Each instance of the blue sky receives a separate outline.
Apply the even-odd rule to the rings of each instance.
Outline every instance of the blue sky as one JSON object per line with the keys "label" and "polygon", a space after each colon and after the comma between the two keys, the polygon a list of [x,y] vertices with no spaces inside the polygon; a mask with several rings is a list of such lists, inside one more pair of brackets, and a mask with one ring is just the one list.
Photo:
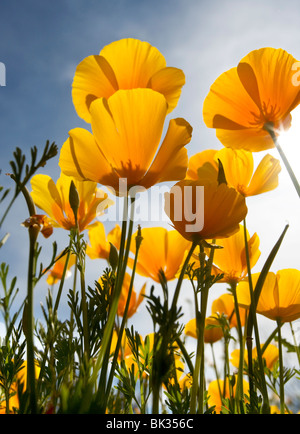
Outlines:
{"label": "blue sky", "polygon": [[[236,65],[241,58],[252,50],[266,46],[284,49],[300,60],[299,30],[300,10],[296,1],[290,0],[283,1],[193,0],[57,0],[50,2],[38,0],[0,0],[0,61],[6,65],[6,86],[0,87],[0,129],[1,163],[0,185],[14,187],[4,173],[10,170],[9,162],[17,145],[26,153],[35,144],[41,152],[46,141],[55,141],[60,149],[67,137],[68,131],[75,127],[90,128],[76,115],[71,98],[71,85],[76,65],[86,56],[99,53],[103,46],[113,41],[126,37],[133,37],[148,41],[159,49],[165,57],[168,65],[182,68],[187,79],[178,105],[171,117],[181,116],[190,122],[194,129],[192,142],[188,146],[189,156],[206,148],[221,148],[214,131],[206,128],[202,119],[202,104],[211,84],[222,72]],[[291,225],[281,250],[274,264],[274,270],[290,267],[299,268],[298,242],[299,238],[299,200],[283,168],[280,177],[280,185],[276,191],[249,200],[248,228],[252,234],[256,230],[261,240],[261,266],[283,229],[287,221]],[[21,291],[25,289],[28,241],[26,231],[19,225],[27,216],[25,205],[20,197],[1,230],[1,235],[7,232],[11,234],[6,245],[0,250],[1,260],[10,263],[11,275],[17,274]],[[58,156],[45,167],[44,172],[56,179],[59,175]],[[295,170],[299,174],[299,153],[290,147],[289,154]],[[37,303],[46,295],[46,289],[42,287]],[[279,159],[276,150],[271,150],[272,155]],[[59,231],[59,242],[64,239]]]}

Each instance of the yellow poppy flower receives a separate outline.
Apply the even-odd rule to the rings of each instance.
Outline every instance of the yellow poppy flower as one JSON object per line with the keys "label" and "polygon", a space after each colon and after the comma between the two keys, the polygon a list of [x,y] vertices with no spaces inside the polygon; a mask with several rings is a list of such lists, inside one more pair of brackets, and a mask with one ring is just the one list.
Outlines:
{"label": "yellow poppy flower", "polygon": [[[211,343],[211,344],[223,338],[224,335],[220,323],[216,317],[210,316],[205,319],[204,340],[205,343]],[[197,339],[197,335],[196,318],[189,320],[185,327],[184,331],[187,336],[190,336]]]}
{"label": "yellow poppy flower", "polygon": [[223,166],[227,183],[246,197],[256,195],[273,190],[278,186],[278,175],[281,170],[280,161],[269,154],[264,156],[254,171],[254,161],[252,153],[250,151],[242,150],[236,150],[228,148],[224,148],[215,154],[215,159],[221,161]]}
{"label": "yellow poppy flower", "polygon": [[278,175],[281,170],[280,161],[269,154],[265,155],[254,170],[254,161],[252,152],[240,149],[224,148],[218,151],[214,150],[206,150],[196,154],[189,159],[187,174],[186,179],[196,179],[201,175],[202,178],[206,176],[211,179],[217,180],[218,174],[218,159],[222,163],[227,183],[231,187],[235,188],[238,192],[246,197],[256,195],[273,190],[278,186]]}
{"label": "yellow poppy flower", "polygon": [[[124,277],[123,284],[118,304],[117,314],[122,317],[123,317],[127,301],[131,277],[127,272]],[[138,296],[134,288],[132,288],[132,291],[128,310],[127,317],[129,318],[135,314],[137,312],[138,308],[144,299],[146,284],[144,284]]]}
{"label": "yellow poppy flower", "polygon": [[[232,295],[228,293],[223,294],[212,302],[211,311],[212,316],[216,315],[216,314],[220,315],[224,315],[227,317],[230,328],[237,327],[237,320],[236,316],[235,311],[234,299]],[[245,324],[247,311],[244,307],[239,307],[239,313],[242,327]]]}
{"label": "yellow poppy flower", "polygon": [[[94,101],[90,106],[92,133],[82,128],[75,128],[69,132],[69,137],[61,149],[59,165],[64,173],[77,179],[94,181],[112,188],[117,195],[120,189],[125,189],[124,194],[133,186],[141,186],[147,189],[158,182],[174,181],[185,178],[188,159],[186,149],[183,147],[191,141],[192,127],[183,119],[179,118],[170,120],[168,129],[161,146],[159,146],[167,110],[167,104],[163,95],[151,89],[133,89],[129,90],[120,90],[107,99],[101,98]],[[121,179],[126,179],[126,186],[120,186]]]}
{"label": "yellow poppy flower", "polygon": [[293,66],[297,61],[284,50],[267,47],[252,51],[241,60],[237,66],[221,74],[212,85],[203,105],[203,116],[205,124],[210,128],[215,128],[217,137],[224,146],[236,149],[244,149],[252,151],[260,151],[273,148],[274,143],[270,135],[265,129],[265,125],[273,123],[275,134],[279,134],[281,130],[289,128],[291,123],[291,111],[300,103],[300,92],[299,87],[294,85],[293,80]]}
{"label": "yellow poppy flower", "polygon": [[119,225],[117,225],[106,235],[104,226],[102,222],[98,222],[94,225],[88,231],[88,235],[90,243],[87,245],[86,252],[88,256],[92,259],[100,258],[108,260],[111,247],[111,243],[119,251],[121,236],[121,229]]}
{"label": "yellow poppy flower", "polygon": [[[275,363],[279,358],[279,352],[278,347],[272,344],[269,344],[265,350],[262,356],[266,363],[266,366],[271,370],[273,367]],[[239,364],[239,358],[240,350],[236,349],[232,351],[230,360],[231,364],[237,368],[238,368]],[[257,349],[255,346],[252,351],[252,355],[253,359],[257,359]],[[248,361],[248,352],[246,348],[244,351],[244,356],[245,362],[247,365]],[[263,347],[263,344],[260,346]]]}
{"label": "yellow poppy flower", "polygon": [[[224,274],[223,278],[217,282],[236,283],[245,278],[247,274],[247,266],[245,249],[244,228],[241,224],[238,231],[230,237],[218,240],[218,246],[223,247],[219,249],[215,249],[214,255],[212,272],[216,275],[220,274]],[[255,232],[250,238],[249,232],[247,231],[247,236],[250,264],[252,269],[260,257],[259,245],[260,241],[258,236]]]}
{"label": "yellow poppy flower", "polygon": [[[296,269],[285,269],[277,271],[276,275],[273,271],[268,273],[259,298],[257,308],[257,312],[272,320],[284,322],[291,322],[299,318],[300,318],[300,271]],[[237,287],[237,291],[238,301],[240,305],[249,308],[250,304],[249,283],[245,280],[240,282]],[[253,286],[255,287],[259,274],[258,272],[252,275]]]}
{"label": "yellow poppy flower", "polygon": [[233,234],[239,230],[239,224],[245,217],[247,213],[247,207],[245,203],[245,198],[234,189],[229,187],[224,183],[219,184],[217,181],[201,178],[197,180],[182,180],[175,184],[168,193],[165,193],[165,211],[172,222],[174,227],[182,236],[191,241],[196,241],[225,238]]}
{"label": "yellow poppy flower", "polygon": [[[136,270],[137,274],[150,278],[159,283],[162,271],[167,281],[175,279],[185,257],[186,251],[190,246],[190,242],[185,239],[176,230],[168,230],[162,227],[142,228],[142,237],[143,239],[139,249]],[[136,251],[135,238],[137,232],[132,236],[131,251],[134,256]],[[132,268],[134,260],[129,257],[128,265]]]}
{"label": "yellow poppy flower", "polygon": [[[236,389],[237,382],[235,380],[235,384],[233,387],[231,392],[228,379],[226,380],[225,391],[224,390],[224,380],[214,380],[209,383],[208,388],[208,403],[209,407],[215,406],[215,412],[219,414],[222,410],[222,407],[226,408],[223,403],[222,397],[227,398],[234,397]],[[246,395],[249,395],[249,383],[245,380],[243,380],[243,389]]]}
{"label": "yellow poppy flower", "polygon": [[175,108],[179,99],[181,93],[181,89],[185,83],[185,77],[183,71],[177,68],[166,66],[166,60],[159,50],[146,42],[131,38],[128,38],[113,42],[103,48],[98,55],[91,55],[82,60],[77,67],[74,77],[72,87],[72,93],[73,103],[78,115],[89,123],[91,119],[89,111],[91,102],[97,98],[107,98],[120,89],[150,88],[163,94],[167,100],[169,112]]}
{"label": "yellow poppy flower", "polygon": [[112,201],[109,200],[107,194],[100,190],[94,182],[81,182],[71,178],[62,173],[56,183],[47,175],[39,174],[32,177],[31,182],[32,191],[31,194],[34,203],[48,215],[54,227],[59,227],[68,230],[75,227],[75,220],[74,213],[69,202],[69,194],[71,181],[73,180],[79,195],[79,206],[77,215],[79,230],[82,231],[90,226],[95,218],[103,214],[104,209],[111,205]]}

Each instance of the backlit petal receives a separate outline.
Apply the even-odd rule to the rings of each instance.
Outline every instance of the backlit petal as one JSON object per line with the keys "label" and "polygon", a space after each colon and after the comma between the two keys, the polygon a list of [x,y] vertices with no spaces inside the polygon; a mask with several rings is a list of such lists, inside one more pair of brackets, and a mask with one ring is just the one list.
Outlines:
{"label": "backlit petal", "polygon": [[59,165],[64,173],[70,176],[74,176],[77,180],[89,180],[111,186],[117,189],[118,187],[118,177],[112,170],[110,165],[104,157],[93,136],[89,131],[81,128],[75,128],[69,132],[69,137],[63,145],[60,154]]}
{"label": "backlit petal", "polygon": [[184,146],[190,142],[192,133],[192,128],[188,122],[181,118],[177,118],[170,121],[166,135],[148,172],[145,176],[142,182],[143,186],[147,187],[160,182],[175,181],[185,178],[188,162],[188,157],[186,148]]}
{"label": "backlit petal", "polygon": [[118,88],[118,86],[114,72],[108,62],[103,56],[95,55],[91,55],[82,60],[78,65],[76,69],[72,85],[72,97],[74,106],[78,115],[87,122],[90,122],[89,106],[93,100],[99,97],[103,97],[107,98],[113,94]]}
{"label": "backlit petal", "polygon": [[257,152],[269,149],[274,148],[274,143],[268,132],[259,128],[248,128],[250,129],[231,130],[221,129],[217,129],[216,134],[217,137],[224,146],[235,149],[242,149],[254,152]]}
{"label": "backlit petal", "polygon": [[188,167],[186,178],[191,179],[198,180],[198,168],[205,166],[208,171],[208,176],[217,181],[218,165],[214,159],[217,150],[208,149],[193,155],[189,158]]}
{"label": "backlit petal", "polygon": [[148,87],[147,86],[149,79],[159,70],[167,66],[164,56],[157,49],[146,42],[131,38],[128,38],[113,42],[106,46],[101,50],[100,55],[104,57],[110,65],[115,74],[119,89],[127,89]]}
{"label": "backlit petal", "polygon": [[236,189],[243,194],[244,191],[248,186],[252,177],[254,165],[252,153],[248,151],[242,150],[236,150],[228,148],[224,148],[215,154],[215,160],[221,159],[222,164],[224,169],[226,180],[228,184]]}
{"label": "backlit petal", "polygon": [[[36,206],[44,211],[51,219],[56,220],[56,213],[59,212],[63,218],[63,216],[60,210],[61,210],[63,203],[59,192],[54,182],[50,176],[42,174],[38,174],[33,176],[31,180],[31,184],[32,190],[31,195],[34,202]],[[55,222],[52,223],[55,224]]]}
{"label": "backlit petal", "polygon": [[99,148],[109,163],[121,178],[127,178],[129,186],[133,185],[137,185],[150,166],[159,145],[167,109],[167,104],[165,99],[161,94],[150,89],[133,89],[131,90],[121,90],[112,95],[108,100],[102,99],[97,99],[92,103],[90,108],[92,119],[92,129]]}
{"label": "backlit petal", "polygon": [[180,97],[182,88],[185,83],[185,76],[182,70],[172,67],[167,67],[160,70],[153,75],[147,86],[163,94],[167,100],[168,106],[168,113],[172,111],[176,106]]}
{"label": "backlit petal", "polygon": [[280,162],[268,153],[262,159],[254,173],[250,183],[248,187],[245,191],[247,196],[251,196],[263,193],[275,189],[278,185],[278,176],[281,170]]}
{"label": "backlit petal", "polygon": [[243,86],[238,76],[236,68],[233,68],[220,75],[212,85],[209,93],[205,99],[203,106],[203,118],[206,125],[211,128],[215,128],[239,130],[244,128],[251,127],[250,123],[253,119],[251,112],[259,114],[257,107]]}
{"label": "backlit petal", "polygon": [[[276,117],[280,119],[284,118],[300,101],[300,91],[293,83],[293,78],[294,71],[292,65],[298,61],[284,50],[267,47],[261,49],[252,51],[241,60],[240,64],[247,64],[249,72],[251,68],[256,78],[261,104],[265,103],[272,107],[278,110]],[[246,82],[250,82],[248,73]],[[252,97],[254,95],[252,91]]]}

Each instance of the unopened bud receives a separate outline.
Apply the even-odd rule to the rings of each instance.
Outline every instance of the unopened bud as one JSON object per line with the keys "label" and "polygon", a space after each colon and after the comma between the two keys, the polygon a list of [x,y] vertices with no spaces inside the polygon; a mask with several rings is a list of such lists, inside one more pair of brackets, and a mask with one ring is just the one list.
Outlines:
{"label": "unopened bud", "polygon": [[108,261],[113,270],[115,271],[117,267],[118,263],[118,256],[119,258],[118,252],[115,246],[111,243],[110,244],[110,249]]}
{"label": "unopened bud", "polygon": [[138,227],[137,234],[135,238],[136,242],[136,250],[138,250],[140,246],[143,239],[141,230],[141,226],[139,224]]}
{"label": "unopened bud", "polygon": [[74,183],[72,179],[70,186],[69,193],[69,201],[71,208],[73,211],[75,218],[75,222],[77,222],[77,215],[80,202],[80,200],[78,192]]}

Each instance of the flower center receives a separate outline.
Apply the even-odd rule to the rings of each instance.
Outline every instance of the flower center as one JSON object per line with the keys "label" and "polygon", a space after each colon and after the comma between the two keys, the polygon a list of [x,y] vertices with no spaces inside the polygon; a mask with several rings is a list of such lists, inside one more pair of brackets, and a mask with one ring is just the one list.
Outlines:
{"label": "flower center", "polygon": [[273,105],[271,104],[269,99],[267,103],[263,102],[261,107],[259,110],[259,114],[252,112],[250,113],[253,115],[254,121],[249,123],[252,125],[257,126],[263,126],[265,123],[270,122],[275,122],[278,118],[278,116],[280,112],[280,107],[277,106],[277,104]]}

